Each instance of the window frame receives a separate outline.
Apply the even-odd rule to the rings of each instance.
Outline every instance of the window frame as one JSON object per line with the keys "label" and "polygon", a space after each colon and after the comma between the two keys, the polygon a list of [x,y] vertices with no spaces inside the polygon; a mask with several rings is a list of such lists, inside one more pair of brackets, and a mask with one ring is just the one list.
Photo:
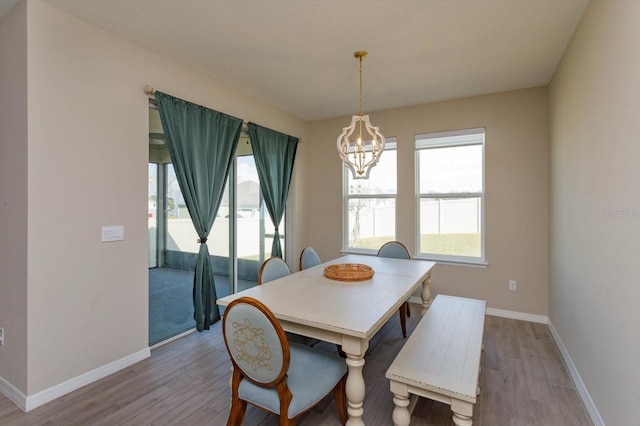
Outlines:
{"label": "window frame", "polygon": [[[485,183],[486,175],[485,160],[486,132],[484,127],[450,131],[416,134],[414,138],[415,148],[415,254],[414,258],[435,261],[439,263],[464,264],[483,266],[487,266],[485,239],[486,235],[485,218],[485,196],[486,192]],[[463,199],[480,198],[480,257],[431,253],[421,251],[421,201],[425,199]],[[480,145],[482,154],[481,165],[482,169],[481,192],[443,193],[420,193],[420,178],[421,174],[420,161],[420,155],[421,151],[429,149],[462,147]],[[450,138],[450,140],[441,140],[445,138]]]}
{"label": "window frame", "polygon": [[[396,172],[395,176],[396,182],[396,191],[392,194],[349,194],[349,174],[352,174],[351,170],[341,163],[343,171],[342,188],[342,205],[343,215],[342,238],[342,248],[341,253],[347,253],[373,255],[377,254],[378,248],[374,249],[369,249],[353,247],[349,247],[349,201],[352,199],[394,199],[394,239],[396,238],[397,226],[397,196],[398,192],[397,183],[397,174],[398,160],[396,155]],[[386,151],[397,151],[397,139],[394,137],[385,137],[385,148],[381,156],[381,159]],[[370,172],[375,173],[375,166]]]}

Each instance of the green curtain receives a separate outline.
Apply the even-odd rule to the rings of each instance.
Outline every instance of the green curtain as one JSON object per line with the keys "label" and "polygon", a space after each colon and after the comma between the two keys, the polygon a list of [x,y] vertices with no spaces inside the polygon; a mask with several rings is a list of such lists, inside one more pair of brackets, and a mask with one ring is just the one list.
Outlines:
{"label": "green curtain", "polygon": [[226,181],[239,139],[243,120],[156,91],[156,97],[159,113],[178,182],[199,239],[200,246],[195,268],[193,293],[194,317],[198,331],[208,330],[209,326],[221,318],[216,302],[217,297],[211,261],[206,241],[218,211]]}
{"label": "green curtain", "polygon": [[286,205],[298,142],[298,138],[293,137],[252,123],[248,123],[248,129],[253,152],[260,181],[260,185],[267,209],[275,228],[271,254],[273,256],[283,257],[278,226],[283,217]]}

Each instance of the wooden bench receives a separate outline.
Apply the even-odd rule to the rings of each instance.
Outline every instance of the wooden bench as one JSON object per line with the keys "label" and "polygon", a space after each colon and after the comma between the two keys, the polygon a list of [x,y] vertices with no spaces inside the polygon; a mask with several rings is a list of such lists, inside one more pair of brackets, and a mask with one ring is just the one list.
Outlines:
{"label": "wooden bench", "polygon": [[479,391],[478,380],[479,376],[486,302],[481,300],[438,295],[387,371],[386,376],[389,380],[395,406],[392,417],[396,426],[409,426],[411,413],[419,396],[451,405],[454,425],[472,426],[473,409]]}

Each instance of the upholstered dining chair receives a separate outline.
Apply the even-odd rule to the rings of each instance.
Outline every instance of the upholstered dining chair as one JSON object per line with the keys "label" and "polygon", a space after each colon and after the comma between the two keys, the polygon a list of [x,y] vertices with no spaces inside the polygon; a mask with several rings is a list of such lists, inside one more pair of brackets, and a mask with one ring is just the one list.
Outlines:
{"label": "upholstered dining chair", "polygon": [[[378,257],[382,257],[404,259],[411,259],[410,253],[406,246],[400,242],[396,241],[388,241],[379,248],[377,255]],[[403,337],[406,338],[406,317],[410,317],[410,310],[408,302],[406,301],[400,306],[399,313],[401,326]]]}
{"label": "upholstered dining chair", "polygon": [[279,425],[295,425],[295,419],[315,406],[333,391],[339,418],[343,425],[347,422],[347,410],[345,390],[347,373],[347,367],[343,359],[329,353],[297,344],[289,344],[282,327],[269,308],[254,298],[244,297],[233,301],[225,309],[222,327],[225,344],[233,365],[231,386],[232,394],[231,408],[227,423],[228,426],[241,426],[244,417],[247,403],[279,415]]}
{"label": "upholstered dining chair", "polygon": [[[319,256],[312,247],[308,246],[302,250],[300,255],[299,264],[299,270],[302,271],[302,270],[316,266],[322,263]],[[342,349],[341,344],[336,344],[336,346],[338,353],[341,357],[346,359],[346,353]],[[307,340],[303,343],[308,345],[313,346],[319,342],[319,340],[313,341],[313,339],[307,338]]]}
{"label": "upholstered dining chair", "polygon": [[282,258],[274,256],[264,261],[259,271],[258,276],[257,284],[259,285],[291,274],[290,269],[286,263]]}
{"label": "upholstered dining chair", "polygon": [[[291,274],[290,268],[282,258],[274,256],[264,261],[259,271],[257,283],[259,285],[278,279]],[[309,346],[313,346],[319,342],[319,340],[300,335],[294,333],[286,332],[286,335],[289,341]]]}
{"label": "upholstered dining chair", "polygon": [[322,263],[320,258],[316,252],[312,247],[308,246],[302,250],[299,260],[299,270],[306,269],[318,265]]}

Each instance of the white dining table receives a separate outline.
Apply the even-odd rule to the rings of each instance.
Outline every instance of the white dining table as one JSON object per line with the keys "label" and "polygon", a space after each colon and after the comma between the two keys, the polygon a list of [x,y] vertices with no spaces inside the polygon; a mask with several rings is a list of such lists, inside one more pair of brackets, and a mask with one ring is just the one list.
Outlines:
{"label": "white dining table", "polygon": [[[226,306],[235,299],[246,296],[252,297],[264,303],[273,313],[287,331],[340,345],[345,353],[348,375],[346,387],[347,407],[349,418],[347,425],[352,426],[365,425],[362,419],[365,394],[365,383],[362,371],[365,361],[364,356],[369,346],[369,341],[384,324],[393,316],[412,293],[421,287],[422,315],[427,311],[431,300],[430,274],[435,262],[399,259],[349,254],[313,267],[264,284],[218,299],[217,305]],[[354,263],[367,265],[374,269],[374,276],[368,280],[351,282],[329,279],[324,274],[324,269],[330,264]]]}

